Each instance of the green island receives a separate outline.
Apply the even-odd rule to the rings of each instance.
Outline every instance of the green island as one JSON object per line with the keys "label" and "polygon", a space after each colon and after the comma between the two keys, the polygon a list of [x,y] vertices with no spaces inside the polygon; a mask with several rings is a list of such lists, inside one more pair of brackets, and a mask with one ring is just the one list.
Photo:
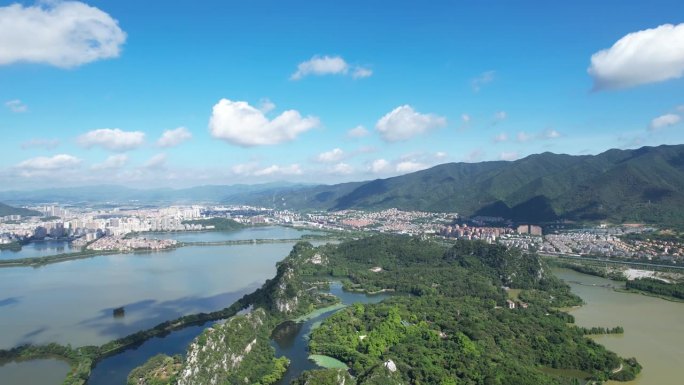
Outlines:
{"label": "green island", "polygon": [[247,227],[247,225],[242,224],[232,219],[226,218],[209,218],[211,219],[188,220],[181,222],[184,224],[208,226],[213,226],[213,231],[229,231],[238,230]]}
{"label": "green island", "polygon": [[[309,242],[299,242],[277,267],[277,275],[258,289],[222,311],[185,316],[98,347],[71,348],[58,345],[26,346],[0,352],[0,360],[8,361],[41,358],[60,358],[70,363],[72,370],[63,385],[85,384],[92,367],[101,359],[173,330],[210,321],[223,320],[206,329],[190,345],[185,357],[156,356],[129,374],[129,385],[175,385],[220,383],[275,384],[287,369],[288,358],[276,356],[269,339],[276,326],[338,303],[338,299],[324,291],[329,281],[342,280],[345,288],[366,292],[391,291],[395,294],[377,304],[357,304],[343,308],[327,318],[310,336],[309,351],[320,359],[328,356],[346,365],[350,369],[332,368],[302,372],[294,384],[568,384],[600,383],[609,379],[623,381],[634,379],[642,367],[633,359],[624,359],[585,336],[599,330],[579,328],[573,325],[574,318],[558,308],[580,305],[582,300],[570,292],[569,287],[552,275],[548,266],[538,255],[476,241],[459,241],[451,246],[407,236],[376,235],[371,237],[314,247]],[[600,332],[621,332],[618,327]]]}

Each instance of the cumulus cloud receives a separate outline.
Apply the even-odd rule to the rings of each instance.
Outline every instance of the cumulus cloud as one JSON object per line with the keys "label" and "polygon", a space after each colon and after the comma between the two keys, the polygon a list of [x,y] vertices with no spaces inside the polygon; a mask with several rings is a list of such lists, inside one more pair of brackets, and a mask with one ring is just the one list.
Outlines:
{"label": "cumulus cloud", "polygon": [[369,135],[370,133],[364,126],[360,125],[351,129],[347,132],[347,136],[350,138],[356,139],[364,137]]}
{"label": "cumulus cloud", "polygon": [[272,145],[294,140],[298,135],[318,126],[319,122],[318,118],[310,116],[303,118],[297,110],[287,110],[270,121],[263,112],[243,101],[233,101],[226,99],[221,99],[213,108],[212,114],[209,123],[209,129],[212,136],[240,146],[247,147],[263,145]]}
{"label": "cumulus cloud", "polygon": [[501,152],[499,155],[499,159],[501,160],[508,161],[512,161],[517,159],[518,157],[519,159],[519,153],[517,152],[514,151],[510,152]]}
{"label": "cumulus cloud", "polygon": [[337,162],[344,158],[345,154],[344,151],[339,148],[335,148],[335,149],[325,152],[319,154],[315,159],[319,162],[328,163]]}
{"label": "cumulus cloud", "polygon": [[28,171],[40,171],[66,169],[76,167],[82,163],[82,160],[71,155],[65,154],[59,154],[51,157],[37,157],[25,160],[18,164],[17,168]]}
{"label": "cumulus cloud", "polygon": [[192,135],[188,129],[184,127],[180,127],[170,130],[165,130],[161,137],[158,139],[157,144],[160,147],[174,147],[182,143],[191,139]]}
{"label": "cumulus cloud", "polygon": [[436,152],[434,155],[437,160],[442,160],[446,158],[447,158],[448,154],[446,152],[438,151],[440,152]]}
{"label": "cumulus cloud", "polygon": [[654,131],[674,125],[681,121],[681,117],[676,114],[666,114],[655,118],[650,122],[649,129],[652,131]]}
{"label": "cumulus cloud", "polygon": [[412,161],[406,161],[399,162],[394,169],[399,173],[409,173],[422,170],[428,168],[429,166],[423,163]]}
{"label": "cumulus cloud", "polygon": [[100,129],[94,130],[80,136],[77,141],[80,145],[86,148],[96,147],[98,146],[113,151],[128,151],[139,147],[144,143],[145,135],[143,132],[137,131],[124,131],[117,128],[115,129]]}
{"label": "cumulus cloud", "polygon": [[303,174],[301,167],[297,164],[292,164],[287,166],[274,165],[261,169],[254,171],[253,176],[261,176],[284,175],[299,175]]}
{"label": "cumulus cloud", "polygon": [[[11,111],[15,113],[23,113],[28,111],[28,106],[19,100],[17,99],[13,99],[15,100],[10,100],[6,102],[5,101],[5,106]],[[0,23],[1,25],[1,20]],[[1,53],[1,48],[0,51]]]}
{"label": "cumulus cloud", "polygon": [[297,71],[292,74],[290,78],[292,80],[300,80],[305,77],[311,75],[319,76],[328,75],[348,75],[351,69],[351,76],[355,79],[366,78],[372,76],[373,72],[371,69],[359,66],[350,66],[341,56],[320,56],[316,55],[309,60],[298,64]]}
{"label": "cumulus cloud", "polygon": [[472,88],[474,92],[479,92],[483,86],[490,83],[494,81],[495,77],[495,71],[487,71],[480,74],[477,78],[472,79],[471,84]]}
{"label": "cumulus cloud", "polygon": [[496,143],[504,142],[508,140],[508,134],[504,133],[500,133],[493,138],[493,141]]}
{"label": "cumulus cloud", "polygon": [[152,170],[162,169],[166,167],[167,157],[165,153],[160,153],[153,156],[144,163],[143,167],[147,169],[154,169]]}
{"label": "cumulus cloud", "polygon": [[231,171],[233,175],[248,177],[284,176],[299,175],[304,174],[299,164],[292,164],[284,166],[278,165],[274,165],[263,167],[257,162],[249,162],[242,164],[238,164],[231,167]]}
{"label": "cumulus cloud", "polygon": [[331,174],[341,175],[348,175],[354,172],[354,168],[350,165],[346,163],[341,162],[336,164],[329,170]]}
{"label": "cumulus cloud", "polygon": [[678,25],[666,24],[653,28],[630,33],[620,39],[610,48],[602,50],[592,55],[591,62],[588,72],[594,81],[594,90],[600,90],[621,89],[644,84],[659,82],[682,77],[684,73],[684,23]]}
{"label": "cumulus cloud", "polygon": [[384,173],[390,170],[390,162],[384,159],[377,159],[372,162],[368,168],[371,173],[378,174]]}
{"label": "cumulus cloud", "polygon": [[432,114],[422,114],[416,111],[409,105],[404,105],[396,108],[382,117],[376,124],[376,128],[383,139],[388,142],[404,141],[423,133],[431,129],[443,127],[446,125],[446,118]]}
{"label": "cumulus cloud", "polygon": [[308,75],[316,75],[345,74],[349,71],[349,66],[343,58],[339,56],[314,56],[309,60],[299,64],[296,72],[291,75],[291,80],[299,80]]}
{"label": "cumulus cloud", "polygon": [[56,148],[61,142],[57,139],[53,139],[36,138],[23,142],[20,147],[23,149],[40,148],[50,150]]}
{"label": "cumulus cloud", "polygon": [[97,170],[106,170],[117,169],[123,167],[128,161],[128,156],[125,154],[115,154],[117,155],[112,155],[107,158],[104,162],[93,165],[90,169]]}
{"label": "cumulus cloud", "polygon": [[74,67],[101,59],[114,58],[120,55],[121,47],[126,39],[126,35],[111,16],[97,8],[75,1],[41,1],[36,5],[26,7],[18,3],[0,8],[0,66],[19,62],[42,63],[64,68]]}
{"label": "cumulus cloud", "polygon": [[356,79],[366,78],[372,76],[373,72],[371,69],[362,67],[356,67],[353,72],[352,75],[353,78]]}
{"label": "cumulus cloud", "polygon": [[494,114],[494,123],[497,123],[507,119],[508,115],[507,114],[505,111],[499,111]]}
{"label": "cumulus cloud", "polygon": [[277,107],[276,106],[271,100],[267,98],[264,98],[260,100],[260,104],[259,109],[262,113],[266,114],[275,109]]}

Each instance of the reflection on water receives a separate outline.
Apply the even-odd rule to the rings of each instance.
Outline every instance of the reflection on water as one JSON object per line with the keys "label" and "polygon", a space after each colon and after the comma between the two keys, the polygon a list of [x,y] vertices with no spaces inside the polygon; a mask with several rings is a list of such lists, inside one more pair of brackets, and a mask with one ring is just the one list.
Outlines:
{"label": "reflection on water", "polygon": [[653,385],[682,385],[681,370],[684,366],[684,356],[682,349],[684,345],[684,304],[664,300],[643,295],[617,292],[608,286],[623,286],[623,284],[598,277],[590,276],[566,269],[554,269],[555,274],[569,283],[573,292],[580,296],[586,302],[585,306],[571,310],[578,325],[587,327],[598,326],[606,327],[623,326],[625,330],[625,335],[617,335],[595,336],[595,340],[624,357],[636,357],[645,368],[636,381],[628,383],[613,382],[609,384]]}
{"label": "reflection on water", "polygon": [[[0,349],[13,347],[25,343],[42,343],[57,342],[76,346],[100,344],[187,314],[217,310],[228,306],[244,295],[259,287],[265,280],[274,277],[276,270],[275,264],[288,254],[294,243],[267,244],[196,247],[185,247],[166,252],[141,254],[116,254],[49,265],[38,268],[24,267],[0,269]],[[253,239],[256,233],[267,235],[272,238],[289,238],[301,233],[289,228],[276,227],[248,228],[233,233],[235,238]],[[125,317],[113,318],[113,310],[121,307],[125,307]]]}
{"label": "reflection on water", "polygon": [[228,231],[224,232],[220,231],[184,232],[151,232],[140,234],[145,237],[160,239],[173,239],[182,242],[216,242],[234,240],[269,239],[297,239],[304,235],[321,234],[321,233],[308,230],[289,228],[291,227],[262,226],[260,227],[251,227],[236,231]]}
{"label": "reflection on water", "polygon": [[0,366],[0,380],[3,385],[57,385],[62,383],[69,370],[69,366],[66,362],[49,359],[43,359],[17,363],[13,362]]}
{"label": "reflection on water", "polygon": [[37,241],[23,245],[20,251],[7,250],[0,250],[0,260],[18,259],[25,258],[43,257],[53,255],[78,251],[77,248],[73,248],[69,242],[65,241]]}

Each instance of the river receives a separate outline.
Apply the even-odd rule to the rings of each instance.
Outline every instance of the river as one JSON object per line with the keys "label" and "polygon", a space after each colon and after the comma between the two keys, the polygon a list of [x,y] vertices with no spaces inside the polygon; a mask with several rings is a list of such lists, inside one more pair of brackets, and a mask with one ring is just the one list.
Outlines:
{"label": "river", "polygon": [[586,327],[597,326],[608,327],[623,326],[626,332],[622,335],[609,335],[592,337],[598,342],[624,357],[636,357],[645,368],[635,381],[627,383],[608,382],[612,385],[622,384],[627,385],[681,385],[684,365],[684,304],[638,294],[621,293],[605,286],[625,287],[622,283],[598,277],[583,274],[567,269],[556,269],[554,274],[568,282],[574,292],[586,302],[584,306],[571,310],[571,314],[575,316],[577,325]]}
{"label": "river", "polygon": [[[73,346],[98,345],[186,314],[218,310],[230,305],[245,294],[252,292],[276,273],[276,263],[286,257],[295,242],[287,243],[184,247],[157,253],[107,255],[43,266],[39,268],[21,267],[0,269],[0,350],[26,343],[43,343],[56,342]],[[281,227],[259,227],[240,230],[224,235],[233,239],[293,239],[312,232]],[[215,233],[192,233],[193,241],[206,241],[215,237]],[[15,385],[4,380],[11,365],[0,366],[0,376],[4,385]],[[113,309],[124,307],[124,317],[113,317]],[[51,385],[44,381],[24,381],[16,384],[37,383]]]}

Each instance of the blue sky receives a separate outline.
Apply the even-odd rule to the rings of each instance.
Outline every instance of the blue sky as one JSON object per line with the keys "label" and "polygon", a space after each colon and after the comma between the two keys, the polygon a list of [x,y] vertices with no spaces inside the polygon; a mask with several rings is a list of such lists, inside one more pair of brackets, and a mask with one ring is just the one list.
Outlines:
{"label": "blue sky", "polygon": [[680,1],[616,1],[559,3],[542,1],[434,2],[404,1],[384,2],[248,1],[159,2],[118,0],[81,2],[0,2],[0,178],[3,190],[113,183],[142,187],[291,181],[313,183],[371,179],[406,173],[441,163],[510,160],[545,151],[574,154],[595,154],[608,149],[684,143],[684,4]]}

